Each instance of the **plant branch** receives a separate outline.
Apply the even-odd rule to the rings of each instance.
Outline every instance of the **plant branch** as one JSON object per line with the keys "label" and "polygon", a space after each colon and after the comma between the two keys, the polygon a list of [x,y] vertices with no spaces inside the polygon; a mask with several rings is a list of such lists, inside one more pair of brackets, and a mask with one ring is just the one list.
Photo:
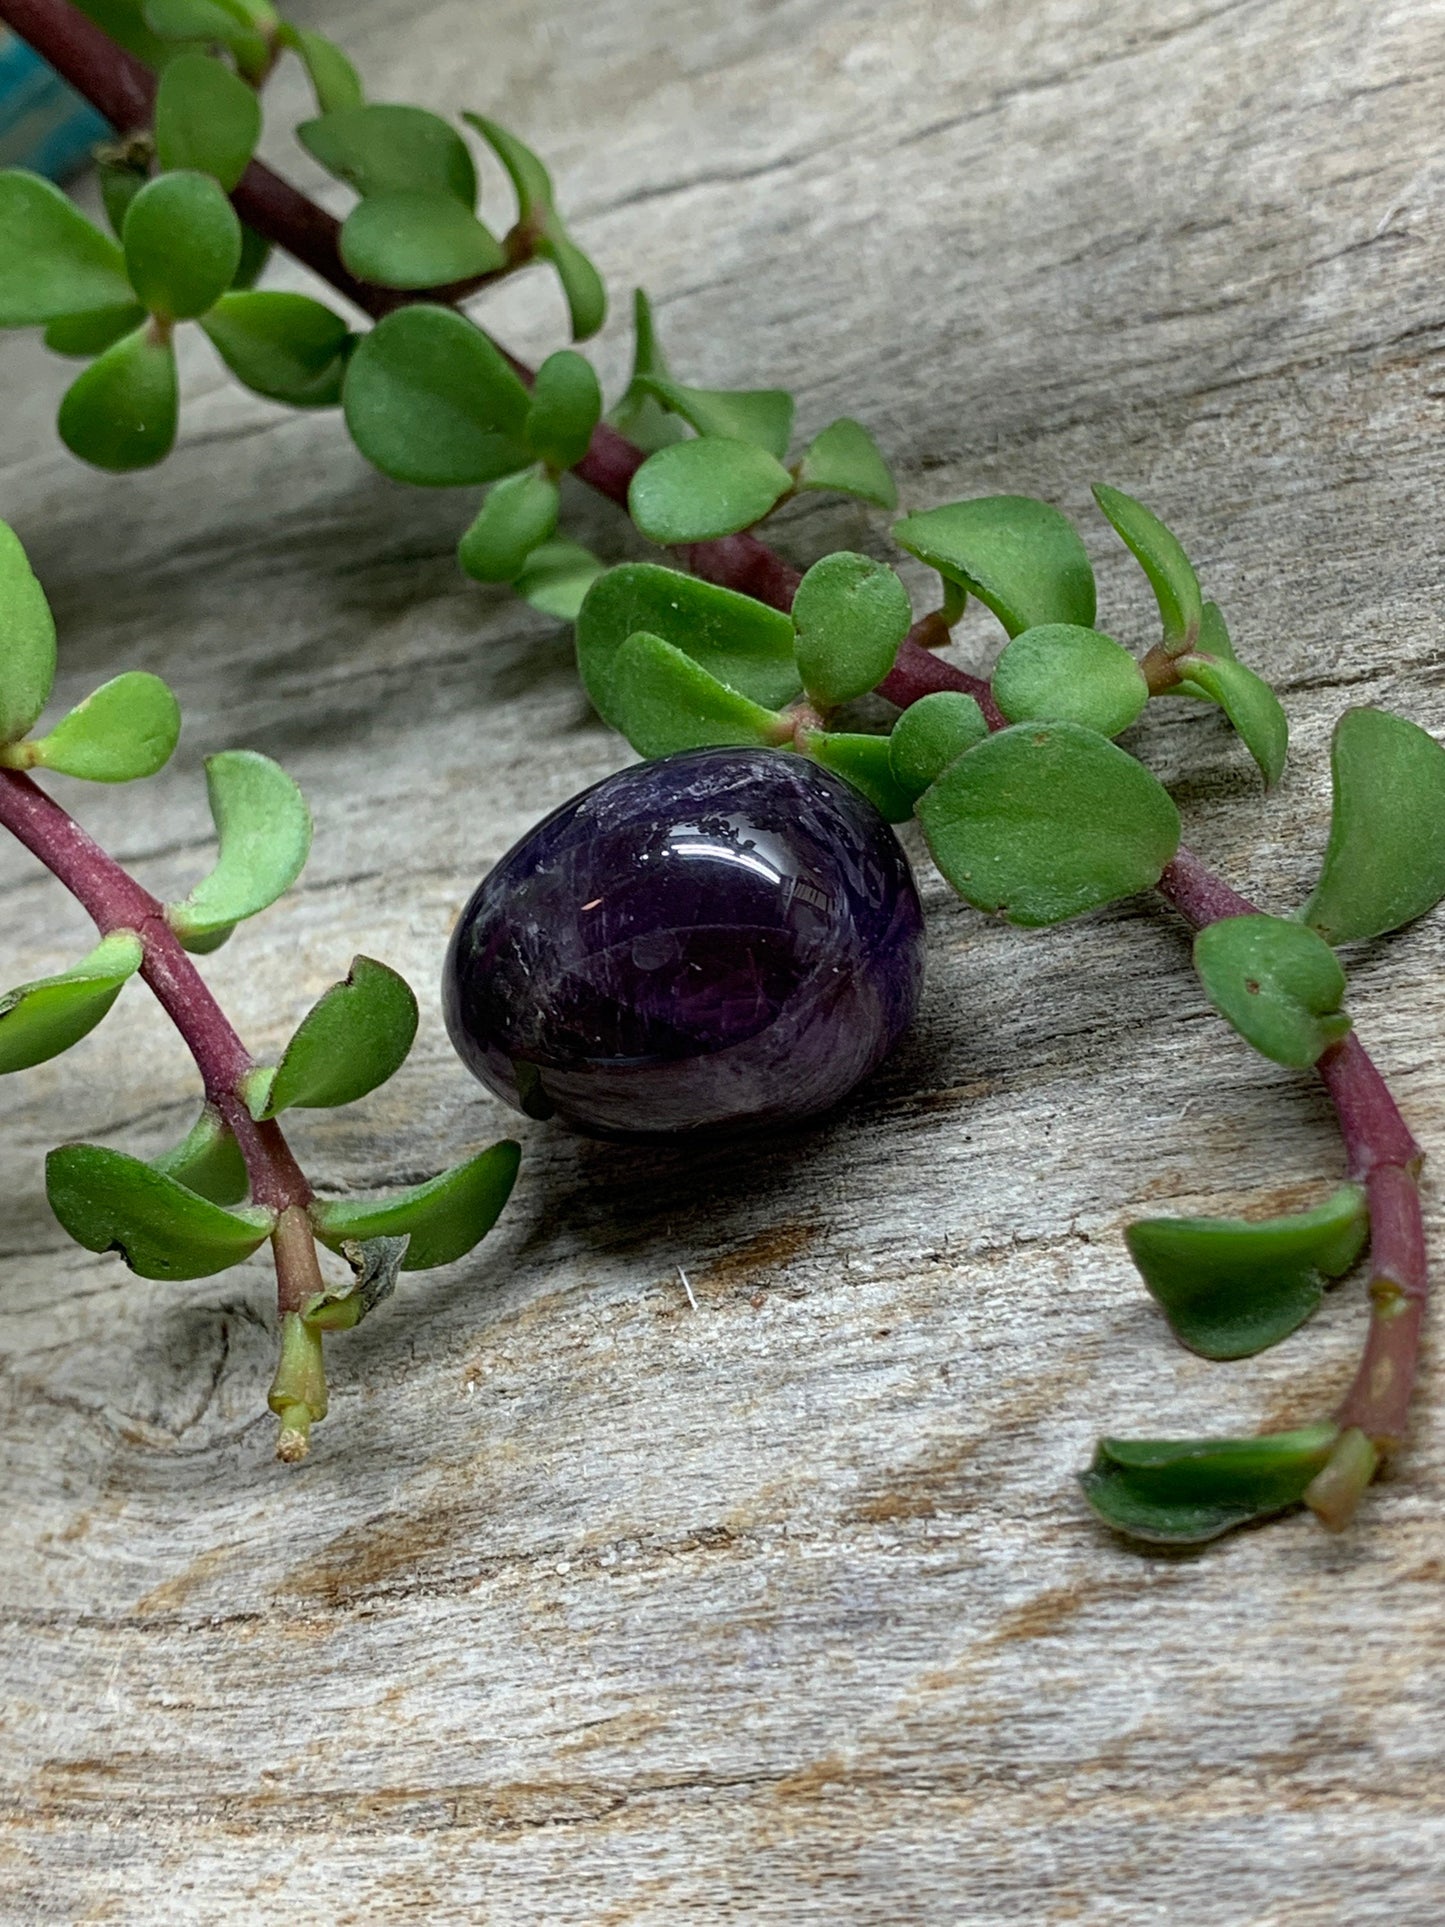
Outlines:
{"label": "plant branch", "polygon": [[[1340,1411],[1342,1443],[1310,1497],[1328,1524],[1343,1525],[1373,1473],[1376,1453],[1390,1450],[1403,1435],[1428,1287],[1417,1175],[1421,1155],[1375,1067],[1354,1035],[1325,1054],[1318,1069],[1336,1109],[1352,1172],[1368,1187],[1372,1225],[1372,1317],[1360,1371]],[[66,0],[0,0],[0,16],[124,134],[149,125],[156,78]],[[252,162],[231,197],[243,221],[307,266],[363,311],[377,319],[411,300],[456,303],[490,277],[451,288],[401,293],[362,284],[349,274],[339,256],[337,221],[262,163]],[[174,937],[153,928],[158,906],[126,878],[132,899],[121,888],[117,865],[101,873],[90,859],[84,866],[102,915],[121,902],[153,904],[144,932],[147,977],[180,1025],[205,1076],[214,1012],[242,1059],[245,1052]],[[749,532],[679,550],[683,565],[708,580],[789,609],[800,577],[788,563]],[[932,613],[915,624],[878,692],[902,708],[935,690],[959,690],[976,697],[994,729],[1004,724],[985,683],[931,654],[938,626]],[[1159,890],[1194,928],[1254,908],[1182,848],[1160,878]],[[645,456],[604,423],[575,471],[582,480],[625,508],[629,483]],[[1150,687],[1165,688],[1178,673],[1150,660]],[[0,821],[7,810],[28,821],[9,788],[0,792]],[[56,853],[69,860],[64,836],[57,834]],[[518,373],[530,382],[532,372],[508,356]],[[11,784],[28,780],[0,772]]]}
{"label": "plant branch", "polygon": [[133,931],[143,946],[142,975],[186,1042],[203,1080],[206,1096],[235,1136],[244,1157],[255,1201],[279,1212],[311,1202],[311,1190],[277,1124],[254,1122],[241,1096],[241,1083],[254,1062],[166,919],[163,906],[94,841],[57,802],[24,773],[0,767],[0,822],[60,880],[90,915],[103,936],[119,930]]}

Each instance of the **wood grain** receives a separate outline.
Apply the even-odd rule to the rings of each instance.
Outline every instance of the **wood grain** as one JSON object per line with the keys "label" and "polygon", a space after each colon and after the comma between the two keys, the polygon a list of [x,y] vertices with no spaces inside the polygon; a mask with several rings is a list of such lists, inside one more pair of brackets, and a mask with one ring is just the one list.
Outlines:
{"label": "wood grain", "polygon": [[[180,1045],[139,992],[81,1049],[0,1089],[0,1346],[3,1350],[0,1914],[18,1922],[736,1922],[1428,1927],[1445,1916],[1443,1388],[1432,1342],[1410,1448],[1342,1540],[1299,1517],[1189,1557],[1141,1557],[1090,1522],[1072,1480],[1100,1430],[1183,1433],[1309,1419],[1343,1391],[1364,1329],[1357,1283],[1284,1348],[1245,1366],[1210,1366],[1175,1347],[1126,1263],[1120,1227],[1141,1209],[1261,1211],[1311,1200],[1339,1173],[1338,1143],[1310,1082],[1260,1063],[1207,1013],[1171,917],[1142,900],[1035,937],[989,927],[922,866],[933,947],[925,1013],[896,1059],[825,1127],[737,1150],[662,1154],[595,1145],[531,1124],[516,1203],[473,1260],[411,1281],[381,1316],[333,1346],[333,1408],[299,1474],[275,1465],[264,1401],[274,1337],[265,1267],[164,1287],[68,1245],[44,1203],[43,1151],[68,1136],[157,1150],[186,1126],[195,1086]],[[1348,702],[1381,701],[1445,731],[1441,530],[1445,497],[1445,15],[1437,0],[1113,0],[496,1],[328,0],[297,15],[346,39],[379,96],[499,112],[544,147],[620,310],[598,353],[614,384],[626,361],[625,290],[645,280],[684,379],[796,388],[805,434],[846,410],[876,427],[913,506],[999,488],[1041,493],[1079,514],[1098,564],[1104,625],[1136,645],[1148,637],[1147,590],[1086,501],[1095,478],[1141,493],[1183,533],[1242,650],[1278,682],[1295,726],[1291,771],[1268,801],[1217,718],[1163,703],[1130,739],[1174,788],[1202,854],[1274,909],[1300,902],[1324,841],[1329,726]],[[365,470],[334,417],[289,416],[228,384],[202,344],[187,343],[183,444],[162,470],[121,482],[79,469],[49,426],[66,373],[28,336],[0,346],[0,497],[56,602],[65,701],[125,666],[167,674],[189,718],[174,768],[131,791],[56,790],[155,889],[181,889],[206,860],[201,756],[240,743],[283,759],[315,805],[316,852],[300,888],[205,965],[249,1042],[270,1049],[359,949],[404,969],[424,1002],[418,1051],[385,1094],[296,1130],[309,1169],[335,1191],[408,1181],[515,1126],[450,1057],[434,994],[449,923],[483,869],[541,813],[626,754],[587,710],[556,626],[457,577],[451,553],[471,495],[398,489]],[[1353,1007],[1427,1150],[1445,1149],[1441,918],[1352,957]],[[28,977],[78,955],[84,922],[26,858],[0,850],[0,975]],[[881,521],[819,498],[781,517],[780,543],[798,561],[843,544],[888,553]],[[487,298],[481,311],[518,353],[558,344],[561,302],[532,279]],[[618,516],[577,494],[567,523],[612,557],[628,551]],[[310,185],[315,168],[277,131],[267,153]],[[972,666],[995,645],[982,623],[958,644]],[[283,74],[273,127],[303,106]]]}

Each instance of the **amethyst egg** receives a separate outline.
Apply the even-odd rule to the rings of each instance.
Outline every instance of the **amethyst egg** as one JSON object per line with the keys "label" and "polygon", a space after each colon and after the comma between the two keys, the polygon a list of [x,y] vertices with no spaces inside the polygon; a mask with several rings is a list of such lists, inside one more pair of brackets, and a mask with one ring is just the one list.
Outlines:
{"label": "amethyst egg", "polygon": [[609,1135],[674,1133],[758,1126],[801,1119],[835,1104],[883,1059],[915,1014],[923,978],[923,919],[910,867],[894,833],[873,806],[842,779],[800,755],[765,749],[709,748],[628,767],[565,803],[513,847],[479,885],[455,929],[444,971],[444,1008],[451,1041],[478,1079],[519,1109]]}

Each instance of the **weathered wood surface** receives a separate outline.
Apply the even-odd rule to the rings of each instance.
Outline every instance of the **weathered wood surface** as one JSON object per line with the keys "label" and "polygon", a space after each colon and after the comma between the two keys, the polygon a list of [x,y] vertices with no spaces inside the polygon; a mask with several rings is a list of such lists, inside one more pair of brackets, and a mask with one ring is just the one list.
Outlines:
{"label": "weathered wood surface", "polygon": [[[299,1474],[275,1465],[264,1401],[274,1334],[263,1265],[183,1288],[146,1283],[65,1243],[42,1195],[43,1150],[69,1135],[157,1150],[186,1123],[194,1084],[182,1049],[140,992],[82,1049],[0,1092],[4,1919],[17,1921],[648,1922],[1434,1923],[1445,1916],[1442,1384],[1431,1346],[1411,1449],[1343,1540],[1300,1517],[1188,1558],[1142,1558],[1090,1523],[1072,1482],[1097,1432],[1243,1428],[1316,1416],[1344,1387],[1363,1331],[1359,1288],[1342,1288],[1307,1332],[1255,1364],[1213,1368],[1176,1348],[1124,1260],[1120,1226],[1142,1207],[1258,1211],[1315,1197],[1340,1155],[1317,1091],[1255,1059],[1204,1011],[1178,927],[1148,902],[1031,938],[991,928],[928,880],[933,969],[923,1020],[893,1063],[826,1128],[745,1149],[681,1155],[603,1147],[531,1125],[517,1201],[475,1260],[418,1281],[334,1354],[333,1410]],[[1165,0],[1147,7],[1079,0],[765,0],[724,8],[672,0],[505,0],[491,8],[382,0],[310,12],[349,40],[380,95],[503,110],[542,143],[615,292],[646,280],[681,371],[697,380],[795,385],[808,432],[845,409],[876,425],[914,504],[1013,487],[1083,510],[1093,477],[1141,492],[1182,529],[1241,644],[1279,680],[1296,729],[1292,771],[1269,802],[1217,719],[1167,704],[1137,732],[1207,857],[1275,908],[1299,902],[1323,841],[1328,727],[1346,702],[1378,699],[1442,730],[1445,9],[1429,0]],[[205,966],[254,1046],[270,1047],[358,948],[403,967],[424,994],[419,1051],[388,1093],[294,1134],[326,1185],[367,1188],[414,1177],[514,1126],[449,1056],[433,993],[448,925],[475,878],[538,814],[624,757],[582,702],[555,626],[458,580],[450,555],[468,500],[392,487],[364,469],[333,418],[292,417],[240,392],[194,347],[181,451],[159,473],[120,483],[78,469],[48,427],[64,374],[30,338],[3,343],[0,507],[27,539],[62,620],[64,696],[131,665],[170,676],[190,719],[177,766],[152,785],[65,797],[157,889],[179,887],[205,858],[200,756],[235,742],[279,755],[314,801],[317,848],[301,888]],[[1445,1151],[1440,918],[1356,958],[1353,1002],[1423,1141]],[[3,975],[25,977],[76,954],[84,922],[26,858],[0,851]],[[782,520],[791,554],[885,540],[865,514],[816,500]],[[529,282],[485,310],[519,351],[556,343],[559,303]],[[1106,624],[1142,640],[1147,593],[1094,518]],[[579,496],[568,516],[610,554],[622,552],[618,517]],[[600,350],[614,376],[626,357],[621,318]]]}

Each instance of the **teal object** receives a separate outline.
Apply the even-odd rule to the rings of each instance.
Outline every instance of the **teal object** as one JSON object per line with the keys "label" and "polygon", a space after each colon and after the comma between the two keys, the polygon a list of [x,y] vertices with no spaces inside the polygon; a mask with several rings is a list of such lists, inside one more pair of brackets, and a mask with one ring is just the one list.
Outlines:
{"label": "teal object", "polygon": [[110,136],[110,125],[25,44],[0,30],[0,168],[25,167],[59,182],[70,178],[88,163],[93,144]]}

